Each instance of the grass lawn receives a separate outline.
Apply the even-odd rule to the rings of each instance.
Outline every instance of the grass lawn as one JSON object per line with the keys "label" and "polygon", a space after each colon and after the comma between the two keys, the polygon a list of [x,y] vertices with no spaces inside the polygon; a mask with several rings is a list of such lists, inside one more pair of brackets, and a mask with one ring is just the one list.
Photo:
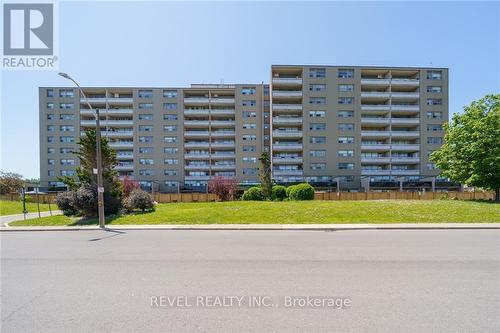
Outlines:
{"label": "grass lawn", "polygon": [[[0,215],[5,216],[3,215],[23,214],[23,206],[21,201],[10,201],[2,200],[0,203]],[[34,203],[26,203],[26,208],[30,214],[31,213],[38,212],[36,202]],[[49,211],[49,204],[40,204],[40,211]],[[58,207],[53,204],[51,206],[52,210],[58,210]]]}
{"label": "grass lawn", "polygon": [[[439,201],[403,201],[390,200],[386,201],[317,201],[273,202],[245,202],[179,203],[161,204],[156,207],[156,211],[150,213],[108,217],[106,223],[111,224],[223,224],[247,224],[256,223],[260,224],[349,223],[428,223],[500,222],[500,204],[485,202],[443,200]],[[97,219],[84,220],[62,216],[56,216],[15,222],[9,225],[62,225],[97,224]]]}

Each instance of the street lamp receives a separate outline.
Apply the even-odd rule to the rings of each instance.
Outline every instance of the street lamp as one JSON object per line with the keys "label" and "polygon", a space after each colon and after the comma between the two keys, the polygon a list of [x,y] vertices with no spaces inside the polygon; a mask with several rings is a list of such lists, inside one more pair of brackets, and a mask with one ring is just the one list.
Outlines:
{"label": "street lamp", "polygon": [[57,73],[62,77],[71,81],[78,87],[80,93],[83,97],[90,110],[94,112],[96,120],[96,157],[97,183],[98,205],[99,228],[105,228],[104,200],[104,190],[102,174],[102,167],[101,144],[100,119],[99,114],[99,109],[94,109],[89,102],[85,94],[78,83],[71,77],[67,73]]}

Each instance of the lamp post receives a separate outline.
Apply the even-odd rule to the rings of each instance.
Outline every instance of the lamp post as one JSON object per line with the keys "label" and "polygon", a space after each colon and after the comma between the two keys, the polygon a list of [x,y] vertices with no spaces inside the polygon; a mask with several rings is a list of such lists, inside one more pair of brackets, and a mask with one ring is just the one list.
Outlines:
{"label": "lamp post", "polygon": [[98,206],[99,228],[105,228],[104,200],[104,190],[102,174],[102,167],[101,144],[100,119],[99,113],[99,109],[93,109],[87,98],[85,94],[78,83],[66,73],[57,73],[62,77],[71,81],[78,87],[80,93],[84,99],[90,110],[94,111],[95,116],[96,120],[96,156],[97,184]]}

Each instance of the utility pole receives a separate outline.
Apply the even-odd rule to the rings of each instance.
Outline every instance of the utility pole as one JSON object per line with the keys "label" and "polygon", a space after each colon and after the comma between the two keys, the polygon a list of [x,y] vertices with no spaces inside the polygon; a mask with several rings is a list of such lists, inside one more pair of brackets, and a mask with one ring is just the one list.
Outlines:
{"label": "utility pole", "polygon": [[101,143],[101,135],[100,122],[99,109],[96,109],[96,147],[97,181],[98,208],[99,224],[99,228],[105,228],[104,201],[104,190],[102,172],[102,166]]}

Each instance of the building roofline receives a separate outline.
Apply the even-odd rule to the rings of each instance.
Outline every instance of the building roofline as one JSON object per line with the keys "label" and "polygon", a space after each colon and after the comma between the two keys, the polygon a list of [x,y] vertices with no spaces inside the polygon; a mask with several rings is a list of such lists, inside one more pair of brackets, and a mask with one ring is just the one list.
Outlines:
{"label": "building roofline", "polygon": [[315,64],[272,64],[271,67],[339,67],[362,68],[384,68],[391,69],[389,68],[402,69],[444,69],[448,70],[450,68],[448,67],[423,66],[395,66],[373,65],[350,65],[346,64],[342,65],[335,65]]}

